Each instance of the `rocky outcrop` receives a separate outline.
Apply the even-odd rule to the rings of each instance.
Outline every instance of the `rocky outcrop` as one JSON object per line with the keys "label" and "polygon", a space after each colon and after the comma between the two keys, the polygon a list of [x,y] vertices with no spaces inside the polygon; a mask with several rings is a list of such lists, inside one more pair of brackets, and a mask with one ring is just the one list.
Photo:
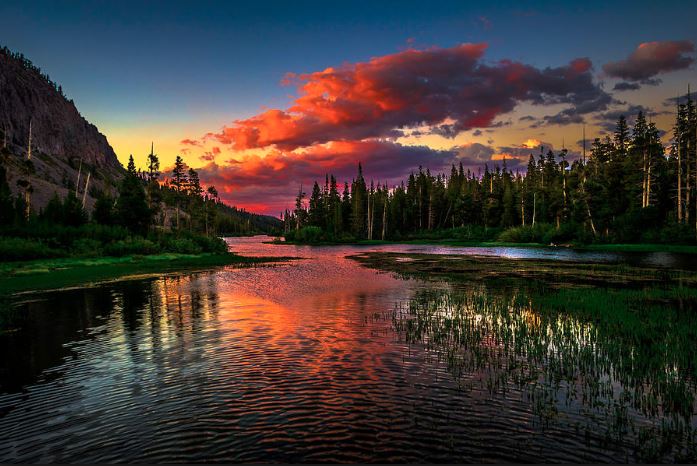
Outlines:
{"label": "rocky outcrop", "polygon": [[8,167],[8,180],[14,192],[23,193],[27,182],[31,185],[32,207],[37,210],[44,206],[55,192],[64,195],[70,190],[77,190],[79,197],[83,195],[88,174],[90,178],[86,203],[89,208],[93,202],[92,197],[100,190],[113,191],[124,170],[104,135],[93,125],[80,115],[73,102],[64,96],[61,89],[29,61],[22,56],[4,48],[0,50],[0,150],[2,154],[2,163]]}

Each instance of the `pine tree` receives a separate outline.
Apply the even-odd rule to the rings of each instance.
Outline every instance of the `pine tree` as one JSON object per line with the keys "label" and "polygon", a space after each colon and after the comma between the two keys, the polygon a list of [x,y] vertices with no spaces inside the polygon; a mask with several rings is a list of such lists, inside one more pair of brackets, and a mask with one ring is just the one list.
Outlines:
{"label": "pine tree", "polygon": [[176,225],[177,229],[180,229],[180,212],[183,195],[183,191],[187,181],[185,173],[185,166],[181,157],[177,154],[175,161],[175,163],[172,174],[172,181],[171,183],[175,190]]}
{"label": "pine tree", "polygon": [[148,181],[152,182],[156,182],[159,178],[160,174],[159,170],[160,166],[159,158],[154,152],[154,144],[151,144],[151,151],[148,157],[148,171],[147,175],[148,177]]}
{"label": "pine tree", "polygon": [[128,228],[135,233],[142,234],[146,234],[151,218],[151,212],[145,200],[145,193],[142,181],[138,176],[132,156],[130,156],[127,171],[121,183],[116,207],[118,223]]}

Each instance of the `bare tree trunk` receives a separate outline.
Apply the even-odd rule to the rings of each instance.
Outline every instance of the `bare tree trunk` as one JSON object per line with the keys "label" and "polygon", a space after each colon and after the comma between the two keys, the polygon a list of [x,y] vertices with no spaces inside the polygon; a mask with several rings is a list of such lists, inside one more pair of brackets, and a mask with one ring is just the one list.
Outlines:
{"label": "bare tree trunk", "polygon": [[563,206],[564,210],[566,210],[567,200],[566,177],[565,162],[562,166],[562,170],[563,188]]}
{"label": "bare tree trunk", "polygon": [[586,177],[585,170],[584,166],[584,172],[582,181],[581,185],[582,193],[584,200],[586,206],[587,214],[589,221],[594,237],[597,237],[597,232],[594,223],[587,195],[585,189]]}
{"label": "bare tree trunk", "polygon": [[25,189],[24,195],[25,205],[25,219],[28,221],[30,217],[31,209],[31,192],[32,188],[29,184]]}
{"label": "bare tree trunk", "polygon": [[80,159],[80,163],[78,173],[76,184],[76,194],[79,194],[79,190],[81,174],[82,159]]}
{"label": "bare tree trunk", "polygon": [[536,192],[534,192],[533,195],[533,209],[532,224],[534,227],[536,220]]}
{"label": "bare tree trunk", "polygon": [[587,209],[587,213],[589,220],[589,221],[594,237],[597,237],[597,232],[594,223],[590,208],[587,202],[586,204]]}
{"label": "bare tree trunk", "polygon": [[[452,202],[450,202],[448,206],[448,210],[447,210],[445,215],[441,222],[440,221],[438,226],[439,228],[447,224],[447,219],[450,215],[450,214],[452,207]],[[453,222],[452,220],[453,227],[454,229],[454,214],[453,217]]]}
{"label": "bare tree trunk", "polygon": [[685,210],[684,217],[685,223],[689,223],[690,211],[691,189],[691,171],[690,156],[689,137],[688,139],[685,156],[686,169],[685,184]]}
{"label": "bare tree trunk", "polygon": [[[375,203],[374,195],[369,194],[368,203],[368,221],[369,229],[368,233],[369,237],[368,239],[373,240],[374,221],[374,217]],[[371,203],[371,197],[372,199],[372,206]]]}
{"label": "bare tree trunk", "polygon": [[83,209],[85,208],[85,204],[90,180],[91,172],[88,172],[87,180],[86,183],[83,195],[82,201],[82,205]]}
{"label": "bare tree trunk", "polygon": [[644,149],[643,153],[642,170],[642,202],[641,207],[644,208],[646,207],[647,189],[647,161],[646,152]]}
{"label": "bare tree trunk", "polygon": [[385,239],[386,233],[387,218],[386,216],[387,210],[387,196],[384,201],[383,213],[382,226],[382,233],[381,238],[384,242]]}
{"label": "bare tree trunk", "polygon": [[30,119],[29,132],[28,142],[27,155],[27,160],[30,161],[31,159],[32,153],[32,149],[31,145],[32,141],[32,120],[34,119]]}

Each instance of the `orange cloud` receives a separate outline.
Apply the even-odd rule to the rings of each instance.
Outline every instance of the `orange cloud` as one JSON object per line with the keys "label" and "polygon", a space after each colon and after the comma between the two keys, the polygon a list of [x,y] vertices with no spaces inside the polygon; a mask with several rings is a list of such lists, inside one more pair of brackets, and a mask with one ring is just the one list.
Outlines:
{"label": "orange cloud", "polygon": [[593,80],[590,61],[585,58],[575,59],[565,66],[541,69],[505,59],[490,66],[482,61],[487,44],[464,44],[450,48],[412,49],[372,59],[366,62],[344,65],[306,74],[288,74],[284,82],[298,86],[298,96],[288,110],[270,109],[247,119],[237,120],[220,131],[208,133],[205,137],[240,150],[273,146],[284,151],[333,141],[393,137],[401,135],[402,130],[425,125],[434,126],[450,137],[466,129],[491,126],[496,117],[511,111],[522,101],[543,105],[552,104],[570,104],[573,112],[585,113],[605,108],[612,99]]}
{"label": "orange cloud", "polygon": [[369,140],[365,141],[337,141],[292,151],[273,150],[266,154],[242,154],[221,164],[213,162],[197,170],[204,184],[216,186],[226,202],[254,211],[278,215],[285,207],[290,207],[300,185],[311,186],[314,181],[324,180],[327,174],[334,174],[340,182],[350,181],[356,176],[358,163],[362,162],[366,178],[382,183],[392,184],[401,181],[404,174],[420,166],[438,172],[449,169],[451,163],[458,163],[456,151],[440,151],[421,146],[407,146],[385,141]]}

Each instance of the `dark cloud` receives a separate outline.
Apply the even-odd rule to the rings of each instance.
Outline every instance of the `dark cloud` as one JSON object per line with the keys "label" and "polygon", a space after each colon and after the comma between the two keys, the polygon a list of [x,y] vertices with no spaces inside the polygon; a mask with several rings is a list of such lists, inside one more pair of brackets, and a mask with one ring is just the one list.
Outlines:
{"label": "dark cloud", "polygon": [[627,91],[636,90],[640,89],[641,85],[637,83],[623,82],[618,82],[613,88],[613,90],[618,91]]}
{"label": "dark cloud", "polygon": [[591,139],[587,138],[588,139],[581,139],[576,142],[577,146],[582,149],[585,141],[586,152],[587,151],[589,151],[595,139]]}
{"label": "dark cloud", "polygon": [[[686,103],[688,97],[684,95],[682,96],[678,96],[665,99],[662,106],[669,107],[675,109],[678,104],[682,104]],[[660,113],[673,113],[675,112],[669,111],[668,110]],[[694,96],[691,95],[690,98],[694,101]]]}
{"label": "dark cloud", "polygon": [[695,59],[691,56],[694,51],[694,44],[686,39],[681,41],[660,41],[641,43],[627,59],[608,63],[603,66],[603,70],[608,76],[622,79],[626,81],[642,81],[649,80],[659,74],[689,68]]}
{"label": "dark cloud", "polygon": [[549,115],[544,117],[543,119],[546,124],[557,125],[563,126],[573,124],[579,124],[584,122],[584,118],[576,110],[568,109],[560,112],[554,115]]}
{"label": "dark cloud", "polygon": [[645,107],[641,105],[629,105],[624,108],[610,110],[596,114],[594,118],[598,125],[610,133],[614,132],[617,122],[621,115],[625,117],[629,125],[633,124],[639,112],[641,112],[648,116],[653,114],[650,108]]}
{"label": "dark cloud", "polygon": [[[289,75],[286,82],[298,84],[299,96],[288,110],[272,109],[247,119],[239,120],[208,137],[238,149],[258,148],[272,146],[286,150],[339,140],[363,140],[369,138],[396,137],[401,129],[426,125],[434,126],[445,135],[449,136],[468,129],[504,125],[508,122],[494,122],[498,117],[512,111],[521,101],[540,105],[567,104],[579,114],[605,109],[612,98],[593,81],[592,64],[587,58],[576,59],[564,66],[542,69],[509,60],[488,64],[482,60],[487,44],[464,44],[448,49],[409,50],[359,63],[302,75]],[[449,119],[456,123],[443,125]]]}

